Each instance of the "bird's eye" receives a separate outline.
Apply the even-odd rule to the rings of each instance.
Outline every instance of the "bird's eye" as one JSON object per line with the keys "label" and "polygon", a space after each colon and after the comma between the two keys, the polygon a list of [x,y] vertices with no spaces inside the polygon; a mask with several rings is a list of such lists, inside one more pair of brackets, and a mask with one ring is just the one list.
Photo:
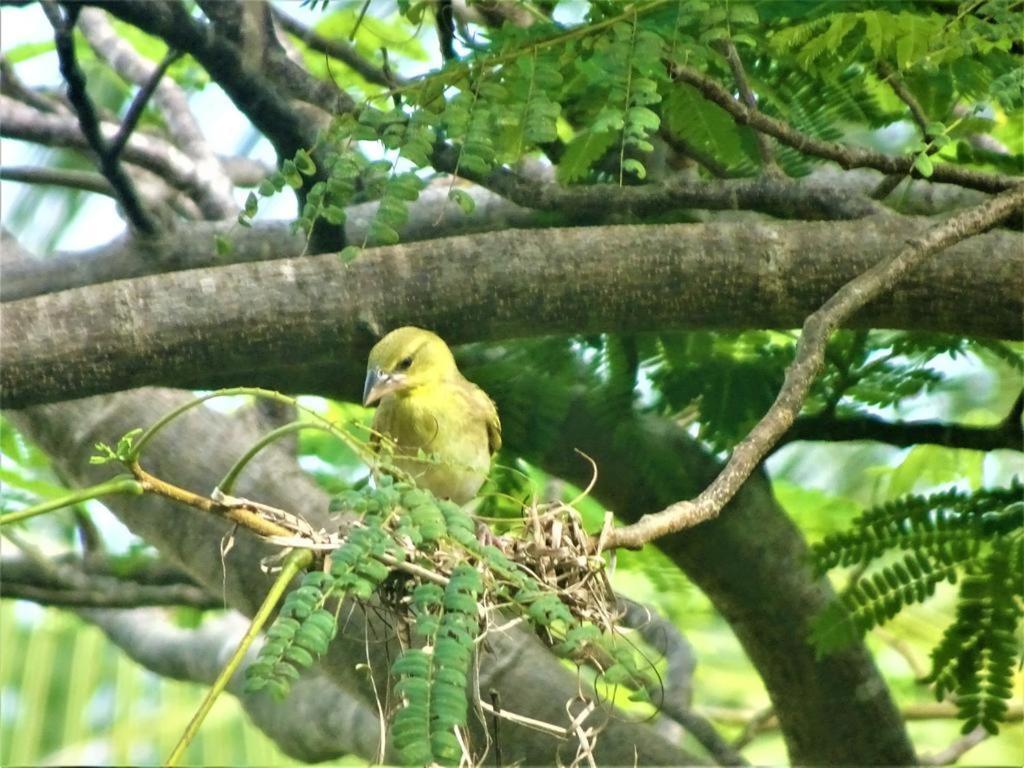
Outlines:
{"label": "bird's eye", "polygon": [[408,356],[400,361],[398,365],[398,370],[408,370],[412,364],[413,360],[412,356]]}

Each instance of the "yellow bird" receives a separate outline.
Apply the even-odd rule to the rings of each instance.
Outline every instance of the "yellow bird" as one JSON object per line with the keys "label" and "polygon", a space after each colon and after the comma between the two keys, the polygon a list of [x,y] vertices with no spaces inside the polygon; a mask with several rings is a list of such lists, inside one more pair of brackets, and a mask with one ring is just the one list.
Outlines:
{"label": "yellow bird", "polygon": [[437,496],[462,504],[474,498],[489,473],[491,456],[501,447],[501,426],[495,405],[486,393],[460,373],[450,350],[444,341],[432,332],[409,326],[390,331],[370,352],[363,397],[364,407],[380,401],[373,422],[374,432],[393,441],[395,447],[394,464],[413,478],[417,484]]}

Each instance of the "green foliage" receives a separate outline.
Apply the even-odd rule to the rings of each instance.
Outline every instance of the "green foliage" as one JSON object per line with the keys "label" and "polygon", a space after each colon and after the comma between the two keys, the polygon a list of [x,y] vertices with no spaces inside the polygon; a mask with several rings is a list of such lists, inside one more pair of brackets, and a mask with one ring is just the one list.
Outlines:
{"label": "green foliage", "polygon": [[812,639],[819,653],[828,653],[853,643],[868,630],[891,619],[907,605],[925,601],[942,581],[960,582],[956,616],[932,654],[931,681],[938,699],[954,695],[965,733],[980,725],[993,734],[1007,711],[1006,701],[1012,696],[1012,676],[1021,654],[1014,639],[1024,612],[1018,588],[1024,580],[1024,486],[1016,482],[1008,488],[986,489],[968,493],[956,489],[929,496],[908,496],[863,513],[848,530],[830,535],[812,548],[813,564],[819,575],[839,566],[858,567],[858,574],[836,600],[828,605],[813,625]]}
{"label": "green foliage", "polygon": [[94,447],[97,453],[90,457],[90,464],[100,465],[112,462],[127,464],[135,459],[135,440],[145,431],[140,428],[136,428],[122,436],[114,448],[102,442],[96,443]]}
{"label": "green foliage", "polygon": [[[345,491],[333,499],[332,511],[359,517],[322,567],[306,574],[300,585],[288,594],[258,656],[247,669],[247,689],[284,697],[300,674],[326,652],[336,632],[340,598],[350,597],[366,602],[377,596],[405,612],[415,643],[398,656],[390,671],[400,703],[390,728],[398,751],[407,764],[458,764],[462,751],[454,731],[465,727],[468,709],[467,686],[476,640],[487,625],[490,604],[499,599],[506,609],[522,614],[561,656],[577,662],[596,664],[607,684],[628,686],[637,698],[644,699],[658,686],[643,658],[590,620],[576,615],[555,590],[494,546],[483,544],[477,537],[475,521],[458,504],[437,500],[428,492],[383,475],[377,487]],[[604,563],[598,558],[590,565],[599,571]]]}
{"label": "green foliage", "polygon": [[662,408],[676,413],[697,402],[700,410],[701,438],[717,448],[726,448],[743,437],[774,400],[782,381],[785,367],[792,358],[795,340],[784,334],[757,331],[737,334],[706,332],[660,335],[657,362],[650,376],[660,395]]}
{"label": "green foliage", "polygon": [[[736,49],[760,109],[811,135],[831,140],[874,131],[908,117],[907,105],[893,94],[891,79],[898,76],[939,129],[899,149],[913,153],[919,175],[930,176],[936,162],[1020,166],[1019,154],[1004,156],[979,149],[964,137],[993,131],[998,121],[953,117],[953,106],[981,104],[1011,112],[1024,107],[1024,71],[1009,46],[1018,33],[1008,0],[966,4],[953,16],[922,5],[800,3],[672,2],[653,0],[633,5],[592,3],[583,22],[566,26],[538,13],[527,29],[511,24],[481,30],[461,60],[379,93],[361,79],[356,91],[367,95],[358,113],[338,116],[304,158],[291,158],[258,189],[261,197],[291,186],[308,188],[297,225],[309,233],[319,218],[335,226],[344,222],[344,207],[361,198],[382,200],[364,245],[396,243],[425,172],[434,170],[440,151],[446,159],[442,169],[476,180],[535,153],[548,156],[561,183],[642,183],[657,169],[656,136],[664,134],[715,158],[729,176],[753,176],[762,169],[753,132],[690,86],[672,80],[672,65],[695,66],[734,89],[737,77],[725,55],[728,45]],[[403,23],[422,24],[427,4],[407,2],[398,9],[405,18],[371,19],[352,6],[331,11],[316,27],[325,36],[354,36],[354,45],[368,60],[376,59],[382,41],[414,60],[423,60],[422,49],[404,51]],[[805,175],[816,161],[785,145],[773,151],[784,172]],[[240,222],[249,223],[259,197],[249,199]],[[454,200],[468,212],[468,198],[455,194]]]}

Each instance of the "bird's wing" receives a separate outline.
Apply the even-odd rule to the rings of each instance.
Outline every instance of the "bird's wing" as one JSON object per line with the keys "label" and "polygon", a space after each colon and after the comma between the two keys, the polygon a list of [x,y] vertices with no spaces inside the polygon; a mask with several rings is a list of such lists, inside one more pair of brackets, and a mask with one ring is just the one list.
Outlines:
{"label": "bird's wing", "polygon": [[500,449],[502,444],[500,419],[494,401],[479,387],[467,380],[465,389],[475,409],[479,411],[485,422],[488,438],[489,453],[492,455]]}

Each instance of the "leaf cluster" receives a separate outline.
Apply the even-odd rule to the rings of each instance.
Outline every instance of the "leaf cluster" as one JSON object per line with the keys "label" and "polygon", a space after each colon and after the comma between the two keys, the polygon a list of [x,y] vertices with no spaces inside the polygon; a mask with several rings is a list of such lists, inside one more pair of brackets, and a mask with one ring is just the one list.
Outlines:
{"label": "leaf cluster", "polygon": [[[495,605],[523,617],[559,656],[581,663],[596,664],[606,683],[627,686],[643,699],[657,684],[630,647],[609,634],[578,606],[568,604],[560,593],[497,546],[480,542],[473,518],[454,502],[436,500],[430,493],[382,475],[377,487],[346,491],[333,499],[332,510],[358,517],[321,569],[307,573],[299,586],[289,593],[255,662],[247,669],[247,688],[285,696],[293,682],[325,652],[336,633],[341,598],[351,597],[366,603],[377,596],[411,626],[413,643],[396,659],[389,672],[398,702],[390,730],[398,753],[407,764],[458,764],[463,752],[457,732],[467,724],[469,669],[480,635],[486,631]],[[598,558],[590,566],[599,571],[604,563]]]}
{"label": "leaf cluster", "polygon": [[1015,639],[1024,611],[1019,588],[1024,579],[1024,487],[1018,482],[1006,488],[984,489],[969,493],[956,489],[928,496],[910,495],[863,513],[846,531],[830,535],[812,548],[813,565],[819,575],[839,566],[858,568],[856,579],[818,617],[812,629],[812,640],[820,654],[828,653],[857,641],[866,631],[893,618],[904,606],[925,601],[942,581],[961,582],[955,618],[932,653],[932,670],[927,679],[934,684],[936,697],[954,696],[965,733],[980,725],[994,734],[1007,711],[1007,701],[1012,697],[1012,677],[1021,655]]}

